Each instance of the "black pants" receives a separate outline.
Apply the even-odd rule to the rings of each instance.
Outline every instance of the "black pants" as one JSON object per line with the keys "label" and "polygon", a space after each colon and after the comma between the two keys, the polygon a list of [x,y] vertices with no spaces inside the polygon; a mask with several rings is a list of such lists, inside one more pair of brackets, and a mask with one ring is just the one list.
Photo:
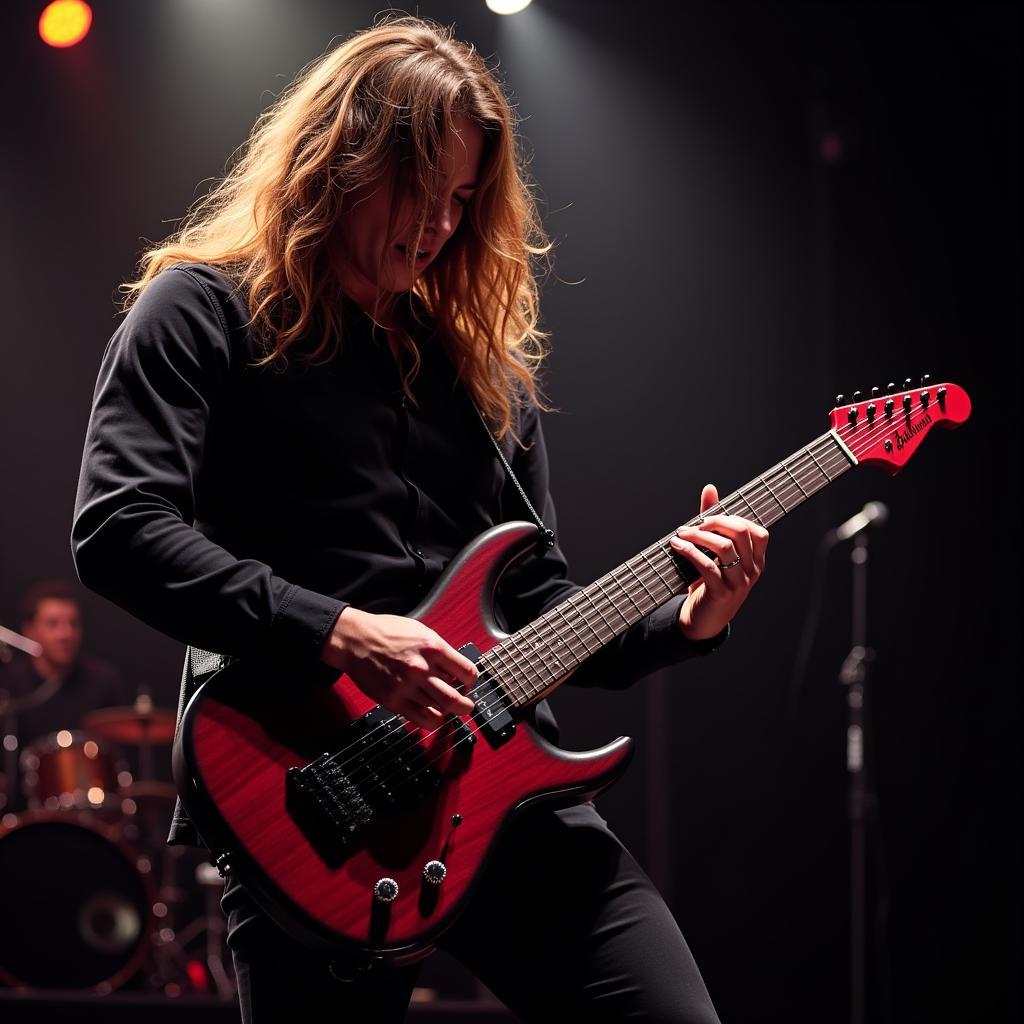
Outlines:
{"label": "black pants", "polygon": [[[443,937],[441,946],[456,957],[525,1022],[671,1022],[675,1024],[717,1024],[718,1018],[687,944],[661,896],[633,858],[592,809],[576,808],[565,817],[544,809],[523,817],[503,840],[469,908]],[[419,966],[374,971],[356,981],[338,981],[330,968],[331,958],[311,953],[291,940],[255,909],[243,887],[230,882],[224,896],[244,1024],[272,1024],[316,1019],[348,1024],[400,1022],[404,1019]]]}

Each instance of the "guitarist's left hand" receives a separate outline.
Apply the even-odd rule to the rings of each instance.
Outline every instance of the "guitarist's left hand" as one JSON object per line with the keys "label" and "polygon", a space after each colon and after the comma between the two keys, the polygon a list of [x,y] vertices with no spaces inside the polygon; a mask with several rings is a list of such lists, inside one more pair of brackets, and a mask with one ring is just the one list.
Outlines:
{"label": "guitarist's left hand", "polygon": [[[680,527],[670,541],[674,550],[691,561],[702,576],[689,587],[688,596],[681,608],[679,622],[684,636],[695,641],[715,637],[730,622],[744,602],[763,571],[769,533],[763,527],[737,516],[713,515],[705,518],[702,525],[695,527]],[[715,485],[709,484],[702,489],[700,508],[701,515],[719,501]],[[698,547],[715,553],[716,559],[708,558]]]}

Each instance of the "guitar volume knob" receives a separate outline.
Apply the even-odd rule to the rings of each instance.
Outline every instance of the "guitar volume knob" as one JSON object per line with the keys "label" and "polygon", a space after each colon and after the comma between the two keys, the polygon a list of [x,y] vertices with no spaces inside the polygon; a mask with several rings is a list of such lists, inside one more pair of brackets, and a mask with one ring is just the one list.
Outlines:
{"label": "guitar volume knob", "polygon": [[432,885],[438,886],[445,880],[447,873],[446,865],[441,860],[431,860],[424,866],[423,873],[424,880]]}
{"label": "guitar volume knob", "polygon": [[389,877],[383,877],[376,882],[373,889],[374,896],[379,902],[387,904],[392,903],[397,897],[399,893],[399,887],[397,881]]}

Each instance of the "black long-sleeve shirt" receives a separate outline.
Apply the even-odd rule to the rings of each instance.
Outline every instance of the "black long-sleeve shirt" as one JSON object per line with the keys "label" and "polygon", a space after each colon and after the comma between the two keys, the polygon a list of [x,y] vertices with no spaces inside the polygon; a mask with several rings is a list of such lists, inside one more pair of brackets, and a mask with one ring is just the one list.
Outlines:
{"label": "black long-sleeve shirt", "polygon": [[[222,273],[206,265],[188,264],[165,270],[145,289],[111,339],[102,361],[85,446],[72,535],[74,560],[82,582],[159,630],[188,644],[228,655],[255,655],[313,671],[333,623],[347,603],[371,612],[406,613],[419,602],[454,556],[477,535],[498,522],[529,517],[437,335],[425,327],[416,338],[423,363],[411,386],[415,404],[406,399],[387,339],[355,305],[346,315],[340,351],[320,366],[292,359],[286,369],[253,365],[262,354],[242,296]],[[596,654],[571,677],[576,685],[623,687],[656,669],[714,649],[727,633],[699,644],[686,641],[677,625],[682,596],[675,597]],[[509,568],[496,593],[497,613],[509,630],[517,629],[581,588],[568,579],[566,561],[558,545]],[[528,403],[518,422],[526,451],[505,440],[503,451],[547,526],[555,527],[543,433],[537,408]],[[544,708],[538,724],[552,737],[555,723]]]}

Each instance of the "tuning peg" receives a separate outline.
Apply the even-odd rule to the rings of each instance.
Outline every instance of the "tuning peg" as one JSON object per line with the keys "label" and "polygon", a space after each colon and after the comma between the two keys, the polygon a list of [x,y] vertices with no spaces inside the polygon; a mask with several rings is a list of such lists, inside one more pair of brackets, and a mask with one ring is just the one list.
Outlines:
{"label": "tuning peg", "polygon": [[886,391],[887,395],[892,395],[896,391],[897,387],[894,382],[890,382],[887,386]]}
{"label": "tuning peg", "polygon": [[858,409],[855,407],[851,407],[848,411],[847,416],[848,420],[851,425],[855,425],[857,421],[858,417]]}
{"label": "tuning peg", "polygon": [[885,415],[889,418],[891,418],[893,413],[894,405],[892,398],[888,398],[885,403],[884,408]]}
{"label": "tuning peg", "polygon": [[924,374],[921,378],[921,386],[926,387],[929,385],[931,380],[930,375]]}
{"label": "tuning peg", "polygon": [[912,378],[906,378],[903,385],[903,390],[910,390],[913,385]]}
{"label": "tuning peg", "polygon": [[836,395],[835,404],[837,407],[843,405],[845,400],[845,395],[841,393]]}
{"label": "tuning peg", "polygon": [[862,392],[858,390],[854,392],[853,397],[853,402],[858,403],[862,400]]}
{"label": "tuning peg", "polygon": [[904,411],[908,413],[910,412],[912,405],[912,400],[910,395],[906,394],[903,399],[902,404]]}
{"label": "tuning peg", "polygon": [[879,387],[871,387],[871,397],[873,401],[878,398],[880,394],[881,390]]}

